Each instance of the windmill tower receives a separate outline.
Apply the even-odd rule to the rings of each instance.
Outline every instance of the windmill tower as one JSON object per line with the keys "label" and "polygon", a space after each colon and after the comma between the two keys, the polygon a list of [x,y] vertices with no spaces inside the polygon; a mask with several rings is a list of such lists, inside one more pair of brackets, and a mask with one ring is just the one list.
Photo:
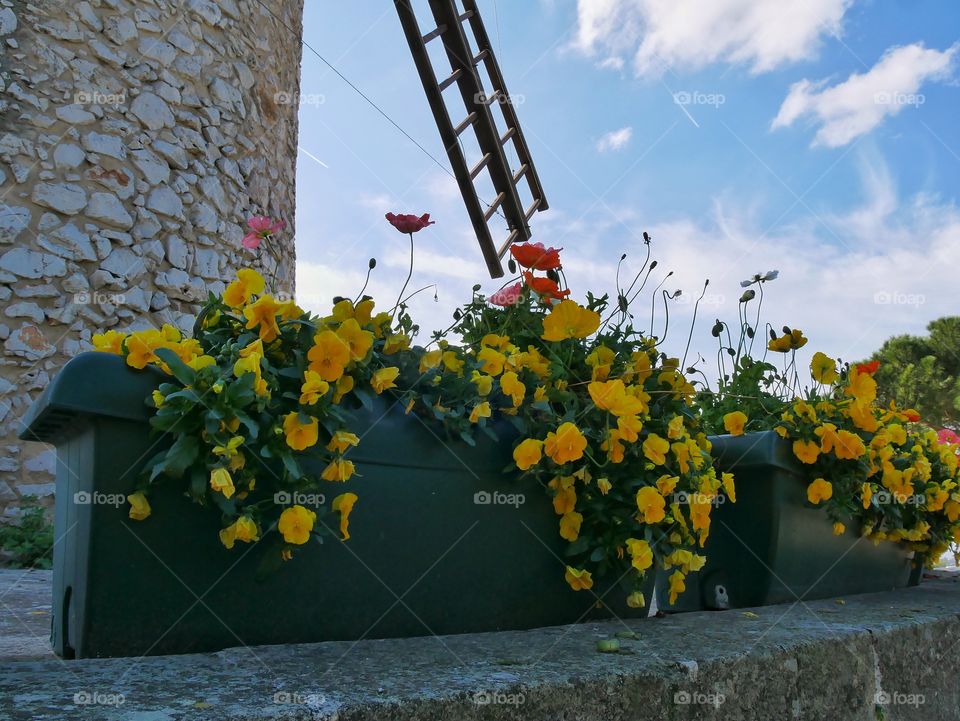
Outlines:
{"label": "windmill tower", "polygon": [[[169,323],[184,329],[191,327],[198,302],[224,287],[237,268],[256,263],[256,258],[241,246],[245,220],[258,212],[293,221],[303,0],[122,0],[112,3],[37,0],[0,4],[0,514],[14,518],[22,496],[52,497],[55,458],[36,444],[22,445],[15,440],[23,412],[69,357],[88,348],[92,332]],[[292,291],[294,255],[292,233],[276,240],[286,245],[278,275],[282,287]]]}

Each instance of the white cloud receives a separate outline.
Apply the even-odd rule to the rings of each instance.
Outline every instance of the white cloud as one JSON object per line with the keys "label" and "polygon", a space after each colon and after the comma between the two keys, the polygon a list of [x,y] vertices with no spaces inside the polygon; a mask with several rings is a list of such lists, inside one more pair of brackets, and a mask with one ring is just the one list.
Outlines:
{"label": "white cloud", "polygon": [[958,44],[943,51],[925,48],[921,42],[910,45],[888,49],[881,59],[868,72],[851,74],[845,81],[828,88],[823,81],[815,83],[805,79],[793,85],[772,124],[771,129],[790,126],[799,118],[810,114],[820,126],[812,144],[833,147],[842,146],[877,127],[888,116],[896,115],[906,107],[915,107],[924,103],[924,96],[918,92],[925,82],[945,78],[950,75]]}
{"label": "white cloud", "polygon": [[753,73],[766,72],[782,64],[808,58],[816,52],[822,36],[841,32],[843,15],[853,0],[677,0],[578,0],[578,30],[574,45],[584,53],[598,57],[609,66],[614,66],[630,55],[637,75],[658,75],[666,68],[677,66],[695,69],[714,62],[749,65]]}
{"label": "white cloud", "polygon": [[[765,223],[748,211],[716,201],[712,217],[701,220],[682,217],[650,223],[630,208],[615,207],[577,222],[563,221],[570,233],[554,232],[550,237],[553,245],[564,245],[565,272],[576,299],[583,299],[587,290],[615,295],[616,264],[622,251],[629,254],[620,275],[622,288],[641,267],[645,248],[627,229],[647,229],[653,238],[652,256],[659,264],[634,308],[637,328],[650,328],[651,290],[672,270],[675,274],[662,286],[665,291],[683,290],[681,302],[672,306],[666,352],[682,356],[695,300],[709,277],[706,300],[701,304],[688,362],[701,353],[707,358],[706,373],[712,379],[717,350],[708,332],[717,317],[736,325],[741,280],[771,269],[780,269],[780,278],[766,286],[762,317],[778,329],[784,325],[802,328],[810,341],[800,359],[803,364],[816,349],[848,361],[866,357],[892,335],[922,332],[931,319],[956,314],[956,269],[960,264],[960,208],[928,195],[900,198],[885,164],[874,158],[862,158],[860,166],[864,195],[860,204],[833,215],[810,216],[765,234]],[[654,330],[662,332],[664,318],[662,302],[658,297]]]}
{"label": "white cloud", "polygon": [[596,145],[598,152],[619,151],[628,144],[632,137],[632,127],[628,126],[605,134],[599,139]]}

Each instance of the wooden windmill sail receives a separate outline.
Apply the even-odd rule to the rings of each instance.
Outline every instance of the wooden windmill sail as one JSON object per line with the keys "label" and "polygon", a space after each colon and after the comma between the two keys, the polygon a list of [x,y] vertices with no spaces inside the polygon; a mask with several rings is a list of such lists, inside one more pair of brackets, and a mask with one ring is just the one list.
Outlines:
{"label": "wooden windmill sail", "polygon": [[[428,0],[436,27],[423,35],[411,0],[394,0],[397,10],[427,97],[491,277],[496,278],[504,275],[501,261],[512,243],[530,240],[530,219],[536,213],[547,209],[548,204],[504,80],[475,0],[462,0],[462,11],[457,0]],[[455,84],[458,88],[465,107],[465,117],[455,124],[451,119],[443,93]],[[462,134],[473,133],[482,155],[474,167],[469,167],[460,143]],[[450,68],[438,75],[426,45],[435,41],[442,43]],[[487,203],[478,196],[475,181],[484,172],[488,173],[496,195]],[[496,214],[507,220],[508,236],[498,244],[491,231],[489,223]],[[501,135],[491,109],[495,103],[503,110],[507,130]],[[525,181],[533,201],[525,208],[517,185]],[[508,161],[506,149],[511,143],[520,165],[514,170]],[[478,70],[481,62],[493,87],[485,89]],[[465,24],[469,24],[477,48],[471,47]]]}

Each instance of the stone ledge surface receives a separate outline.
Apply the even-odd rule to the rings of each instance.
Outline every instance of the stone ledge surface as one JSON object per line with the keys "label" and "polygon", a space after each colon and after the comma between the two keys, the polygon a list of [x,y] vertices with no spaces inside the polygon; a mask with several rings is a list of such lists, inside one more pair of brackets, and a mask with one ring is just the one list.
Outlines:
{"label": "stone ledge surface", "polygon": [[[49,582],[49,574],[1,571],[0,586],[4,658],[0,671],[0,719],[133,719],[137,721],[300,719],[458,721],[523,719],[527,721],[767,720],[838,721],[956,721],[960,716],[960,572],[941,573],[915,589],[739,611],[681,614],[641,621],[592,623],[519,632],[231,649],[213,654],[126,659],[62,661],[49,654],[38,661],[37,635],[45,599],[37,599],[37,590]],[[637,639],[620,639],[621,653],[598,653],[596,641],[633,630]],[[36,640],[7,643],[8,631],[17,627]],[[76,703],[97,696],[98,703]]]}

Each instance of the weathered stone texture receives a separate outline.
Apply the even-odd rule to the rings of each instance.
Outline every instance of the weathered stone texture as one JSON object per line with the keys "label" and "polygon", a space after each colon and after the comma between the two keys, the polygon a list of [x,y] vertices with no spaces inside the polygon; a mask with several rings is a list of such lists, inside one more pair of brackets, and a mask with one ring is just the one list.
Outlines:
{"label": "weathered stone texture", "polygon": [[[296,97],[299,85],[301,0],[265,0],[282,24],[255,0],[0,0],[0,407],[0,520],[14,518],[19,497],[31,492],[48,498],[51,464],[40,446],[20,446],[15,440],[21,416],[44,385],[70,357],[89,347],[93,333],[167,323],[185,327],[208,290],[220,290],[236,268],[258,263],[256,256],[238,245],[246,218],[258,213],[284,218],[292,228],[297,146],[297,105],[274,103],[273,98]],[[278,276],[282,290],[293,290],[293,238],[286,237]]]}

